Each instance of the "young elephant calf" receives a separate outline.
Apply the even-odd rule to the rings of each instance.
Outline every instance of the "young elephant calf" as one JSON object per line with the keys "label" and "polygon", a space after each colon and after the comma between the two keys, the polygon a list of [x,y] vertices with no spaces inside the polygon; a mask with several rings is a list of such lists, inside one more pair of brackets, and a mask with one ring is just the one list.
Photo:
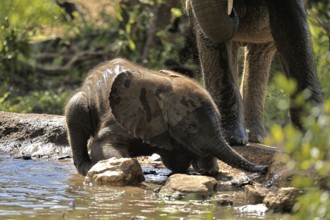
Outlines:
{"label": "young elephant calf", "polygon": [[75,166],[80,174],[86,175],[91,166],[100,160],[115,157],[133,157],[158,153],[166,167],[175,172],[185,172],[191,164],[199,172],[206,174],[215,174],[218,170],[216,159],[217,158],[234,167],[251,172],[265,172],[268,167],[261,165],[256,165],[246,160],[231,148],[224,139],[221,133],[219,113],[209,94],[200,86],[192,80],[170,71],[154,71],[146,69],[123,59],[115,59],[101,65],[94,69],[86,79],[80,91],[71,98],[66,107],[65,112],[69,142],[71,146]]}

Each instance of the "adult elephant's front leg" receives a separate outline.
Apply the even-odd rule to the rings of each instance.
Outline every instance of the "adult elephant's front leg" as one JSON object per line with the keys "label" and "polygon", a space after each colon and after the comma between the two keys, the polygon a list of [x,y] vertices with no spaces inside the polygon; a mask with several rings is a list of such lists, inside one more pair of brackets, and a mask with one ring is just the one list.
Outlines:
{"label": "adult elephant's front leg", "polygon": [[233,145],[244,145],[248,142],[248,137],[244,126],[242,108],[242,103],[238,87],[235,81],[232,73],[231,60],[230,42],[220,43],[215,43],[203,36],[201,32],[197,32],[196,37],[204,80],[206,88],[210,93],[219,108],[221,115],[221,123],[223,130],[223,135],[228,142]]}
{"label": "adult elephant's front leg", "polygon": [[[267,2],[269,10],[270,24],[273,37],[275,41],[277,50],[279,54],[285,72],[287,76],[297,80],[297,93],[301,92],[306,89],[311,90],[311,95],[309,99],[313,104],[318,104],[322,103],[322,95],[316,72],[316,68],[312,48],[305,11],[303,5],[303,1],[297,0],[268,0]],[[301,109],[299,106],[295,106],[292,101],[290,111],[292,120],[295,125],[301,128],[302,126],[300,121]],[[295,93],[292,97],[293,100],[296,95]]]}

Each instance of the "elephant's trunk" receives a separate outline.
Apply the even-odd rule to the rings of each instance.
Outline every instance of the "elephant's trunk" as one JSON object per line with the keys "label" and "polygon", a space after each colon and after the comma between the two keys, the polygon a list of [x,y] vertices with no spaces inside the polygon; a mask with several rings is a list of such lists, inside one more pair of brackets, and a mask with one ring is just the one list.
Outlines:
{"label": "elephant's trunk", "polygon": [[268,168],[267,166],[263,165],[256,165],[246,159],[240,155],[234,150],[229,146],[229,144],[224,141],[219,141],[215,148],[213,150],[213,155],[222,161],[235,168],[241,169],[248,172],[254,172],[263,173],[267,172]]}
{"label": "elephant's trunk", "polygon": [[231,15],[228,15],[228,2],[225,0],[189,0],[192,13],[204,35],[211,40],[217,43],[221,43],[230,40],[236,32],[238,25],[238,18],[234,10],[232,11]]}

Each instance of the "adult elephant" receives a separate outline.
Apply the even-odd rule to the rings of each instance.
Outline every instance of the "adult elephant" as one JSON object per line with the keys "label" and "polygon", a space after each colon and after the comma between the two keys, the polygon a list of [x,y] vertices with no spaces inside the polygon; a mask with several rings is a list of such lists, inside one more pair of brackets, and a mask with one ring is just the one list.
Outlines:
{"label": "adult elephant", "polygon": [[[308,101],[314,104],[322,103],[322,95],[316,72],[315,64],[303,2],[299,0],[205,0],[186,0],[187,6],[195,31],[205,85],[221,110],[224,134],[230,143],[244,145],[247,141],[260,142],[267,135],[263,123],[263,117],[265,93],[271,62],[276,51],[278,52],[285,74],[297,82],[297,92],[291,98],[290,112],[292,121],[297,127],[302,128],[300,118],[302,111],[301,107],[295,106],[293,101],[297,94],[307,89],[311,91]],[[239,46],[245,46],[245,56],[241,89],[243,102],[236,82],[238,77],[237,58],[237,53]]]}

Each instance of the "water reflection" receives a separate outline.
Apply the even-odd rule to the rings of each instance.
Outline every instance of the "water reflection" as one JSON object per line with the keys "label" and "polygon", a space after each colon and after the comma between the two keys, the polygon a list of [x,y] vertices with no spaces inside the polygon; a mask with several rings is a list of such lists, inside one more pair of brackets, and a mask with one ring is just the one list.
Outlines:
{"label": "water reflection", "polygon": [[[229,215],[241,218],[243,217],[231,207],[215,205],[216,203],[209,201],[193,201],[189,202],[171,201],[164,201],[157,198],[153,191],[160,186],[152,183],[147,183],[140,187],[118,187],[96,186],[91,187],[83,185],[83,177],[78,174],[71,161],[56,162],[52,161],[21,160],[8,157],[0,157],[1,176],[0,181],[0,219],[70,219],[157,219],[161,218],[168,219],[204,219],[211,214],[217,219],[225,219]],[[225,192],[235,196],[236,200],[236,205],[244,205],[243,198],[245,193],[236,191],[234,192]],[[271,219],[273,215],[265,215],[261,216],[248,214],[249,219],[254,218]]]}

